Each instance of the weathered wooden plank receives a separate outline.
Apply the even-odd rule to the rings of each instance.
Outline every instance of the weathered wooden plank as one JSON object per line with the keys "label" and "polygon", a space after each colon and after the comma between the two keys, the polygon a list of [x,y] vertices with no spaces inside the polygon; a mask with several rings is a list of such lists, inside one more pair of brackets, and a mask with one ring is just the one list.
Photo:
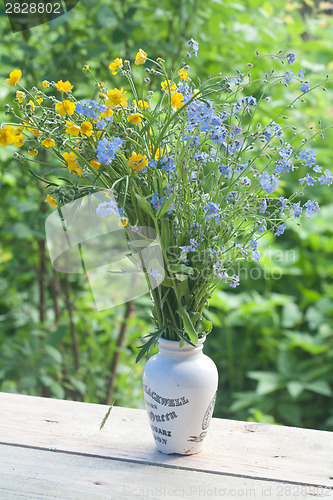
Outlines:
{"label": "weathered wooden plank", "polygon": [[145,411],[114,407],[104,429],[99,432],[99,425],[107,409],[107,406],[0,393],[0,441],[6,443],[14,443],[35,446],[47,449],[54,447],[59,450],[64,450],[105,457],[111,457],[197,470],[241,475],[256,478],[262,478],[333,487],[333,433],[296,428],[218,419],[213,419],[206,440],[206,447],[200,454],[189,456],[164,455],[156,451]]}
{"label": "weathered wooden plank", "polygon": [[289,497],[301,499],[316,497],[333,498],[333,491],[327,488],[315,486],[307,486],[267,481],[187,470],[172,469],[137,463],[53,452],[2,445],[0,449],[5,459],[1,464],[0,473],[0,500],[56,499],[67,500],[98,500],[169,499],[176,499],[233,498],[282,500]]}

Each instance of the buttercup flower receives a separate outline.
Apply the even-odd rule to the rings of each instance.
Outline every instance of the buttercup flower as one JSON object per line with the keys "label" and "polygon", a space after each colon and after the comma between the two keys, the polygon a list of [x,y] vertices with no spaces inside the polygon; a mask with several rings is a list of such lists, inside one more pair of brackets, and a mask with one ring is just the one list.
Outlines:
{"label": "buttercup flower", "polygon": [[48,148],[53,147],[56,145],[55,141],[51,138],[46,138],[48,139],[44,139],[41,143],[44,147]]}
{"label": "buttercup flower", "polygon": [[76,105],[75,103],[68,100],[65,100],[61,103],[56,103],[55,105],[55,109],[61,116],[65,116],[67,115],[71,116],[74,112]]}
{"label": "buttercup flower", "polygon": [[134,61],[136,65],[140,65],[144,64],[147,58],[147,54],[140,48],[136,55],[135,61]]}
{"label": "buttercup flower", "polygon": [[174,93],[176,91],[177,87],[175,83],[174,83],[170,80],[166,80],[162,82],[161,81],[161,86],[164,91],[168,93],[170,88],[171,93]]}
{"label": "buttercup flower", "polygon": [[56,88],[61,92],[65,93],[72,89],[73,87],[73,85],[68,81],[64,82],[61,80],[56,83]]}
{"label": "buttercup flower", "polygon": [[139,153],[132,152],[132,154],[129,158],[129,166],[135,170],[140,170],[148,166],[148,161],[147,157]]}
{"label": "buttercup flower", "polygon": [[93,131],[93,127],[91,123],[87,121],[83,121],[85,122],[82,122],[80,129],[81,134],[85,136],[89,137],[92,135]]}
{"label": "buttercup flower", "polygon": [[138,123],[142,122],[143,115],[139,114],[141,113],[135,113],[137,114],[132,114],[127,117],[127,121],[133,124],[134,125],[138,124]]}
{"label": "buttercup flower", "polygon": [[116,58],[111,64],[110,62],[109,69],[112,70],[112,75],[116,75],[119,69],[120,69],[123,67],[123,63],[121,58]]}
{"label": "buttercup flower", "polygon": [[38,154],[38,150],[34,149],[29,151],[28,150],[28,154],[32,157],[34,157]]}
{"label": "buttercup flower", "polygon": [[138,107],[142,109],[148,109],[149,107],[149,106],[148,102],[141,100],[140,99],[137,103],[136,100],[133,100],[133,103],[134,107]]}
{"label": "buttercup flower", "polygon": [[49,87],[50,84],[49,83],[47,80],[43,80],[42,83],[43,88],[45,88],[45,89]]}
{"label": "buttercup flower", "polygon": [[17,84],[21,78],[22,76],[22,71],[20,70],[15,69],[10,73],[9,78],[5,80],[5,83],[11,86],[13,86]]}
{"label": "buttercup flower", "polygon": [[66,120],[67,127],[65,132],[71,135],[78,136],[80,132],[80,127],[78,126],[74,123]]}
{"label": "buttercup flower", "polygon": [[44,201],[49,203],[51,207],[57,207],[57,203],[56,199],[49,195],[47,195],[46,199]]}
{"label": "buttercup flower", "polygon": [[106,102],[106,106],[109,106],[110,108],[114,108],[117,106],[127,107],[127,104],[128,98],[126,95],[127,91],[124,91],[123,88],[119,89],[115,88],[115,89],[109,91],[107,95],[108,99]]}
{"label": "buttercup flower", "polygon": [[183,68],[181,68],[178,73],[179,77],[184,80],[186,80],[188,76],[188,72]]}
{"label": "buttercup flower", "polygon": [[181,93],[177,92],[176,91],[173,95],[172,93],[171,101],[171,105],[174,111],[179,108],[183,106],[184,102],[183,101],[184,97]]}
{"label": "buttercup flower", "polygon": [[16,93],[16,97],[19,101],[19,103],[22,103],[25,98],[25,93],[21,91],[17,91]]}
{"label": "buttercup flower", "polygon": [[12,144],[13,142],[12,135],[13,137],[14,128],[11,126],[7,126],[1,129],[0,130],[0,145],[2,146],[6,146]]}
{"label": "buttercup flower", "polygon": [[102,164],[98,161],[96,160],[92,160],[91,159],[90,164],[95,170],[99,170],[99,169],[101,165]]}
{"label": "buttercup flower", "polygon": [[67,167],[69,171],[74,171],[80,176],[82,176],[82,170],[79,166],[77,162],[77,157],[73,151],[69,153],[66,152],[62,154],[66,162],[62,164]]}

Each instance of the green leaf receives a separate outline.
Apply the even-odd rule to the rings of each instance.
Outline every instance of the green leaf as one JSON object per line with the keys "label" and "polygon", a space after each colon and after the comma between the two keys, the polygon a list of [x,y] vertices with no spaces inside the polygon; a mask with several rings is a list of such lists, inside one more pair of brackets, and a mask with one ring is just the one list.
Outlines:
{"label": "green leaf", "polygon": [[138,347],[140,350],[136,358],[136,363],[146,354],[153,345],[155,345],[162,334],[166,329],[169,325],[165,325],[152,334],[146,336],[142,338],[145,338],[150,337],[150,341],[149,339],[144,345]]}
{"label": "green leaf", "polygon": [[306,384],[305,387],[308,390],[324,396],[330,396],[332,395],[332,391],[329,384],[326,380],[322,379]]}
{"label": "green leaf", "polygon": [[144,198],[137,193],[134,193],[137,200],[139,206],[143,211],[149,215],[154,219],[155,219],[150,205],[146,198]]}
{"label": "green leaf", "polygon": [[297,381],[292,381],[287,383],[287,388],[290,395],[294,398],[296,398],[303,392],[304,388],[304,384],[301,383]]}
{"label": "green leaf", "polygon": [[213,325],[213,324],[211,321],[207,320],[199,320],[196,326],[196,327],[198,334],[204,334],[206,335],[210,333],[212,329]]}
{"label": "green leaf", "polygon": [[167,201],[157,210],[156,215],[156,217],[159,218],[163,216],[171,206],[174,201],[175,197],[174,195],[167,199]]}
{"label": "green leaf", "polygon": [[194,271],[192,267],[189,267],[183,264],[174,264],[170,266],[170,268],[171,272],[176,273],[186,274],[189,275],[193,274]]}
{"label": "green leaf", "polygon": [[198,336],[196,331],[193,325],[189,315],[184,306],[180,308],[175,312],[182,318],[185,331],[188,335],[191,341],[195,344],[197,344],[198,340]]}

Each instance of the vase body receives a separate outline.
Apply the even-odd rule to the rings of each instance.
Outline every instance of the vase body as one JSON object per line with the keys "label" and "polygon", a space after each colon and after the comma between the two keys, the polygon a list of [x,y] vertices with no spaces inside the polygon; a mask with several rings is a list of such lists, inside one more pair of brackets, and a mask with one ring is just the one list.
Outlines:
{"label": "vase body", "polygon": [[215,363],[203,353],[203,343],[205,339],[200,339],[196,348],[188,344],[180,347],[178,341],[172,341],[160,338],[158,342],[159,352],[148,360],[144,368],[142,380],[146,407],[156,446],[159,451],[166,454],[176,453],[185,455],[197,453],[201,451],[214,408],[218,381],[218,373]]}

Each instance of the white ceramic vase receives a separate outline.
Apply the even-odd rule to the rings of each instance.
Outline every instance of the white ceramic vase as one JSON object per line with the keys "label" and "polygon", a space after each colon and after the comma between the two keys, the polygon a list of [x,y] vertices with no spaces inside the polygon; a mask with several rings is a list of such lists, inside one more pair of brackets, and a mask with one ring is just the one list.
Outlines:
{"label": "white ceramic vase", "polygon": [[158,342],[159,352],[148,360],[144,368],[142,380],[146,407],[157,449],[161,452],[167,454],[175,453],[184,455],[197,453],[201,451],[214,408],[218,381],[218,373],[215,363],[203,353],[203,343],[206,338],[200,339],[196,347],[187,344],[181,347],[178,341],[172,341],[160,338]]}

